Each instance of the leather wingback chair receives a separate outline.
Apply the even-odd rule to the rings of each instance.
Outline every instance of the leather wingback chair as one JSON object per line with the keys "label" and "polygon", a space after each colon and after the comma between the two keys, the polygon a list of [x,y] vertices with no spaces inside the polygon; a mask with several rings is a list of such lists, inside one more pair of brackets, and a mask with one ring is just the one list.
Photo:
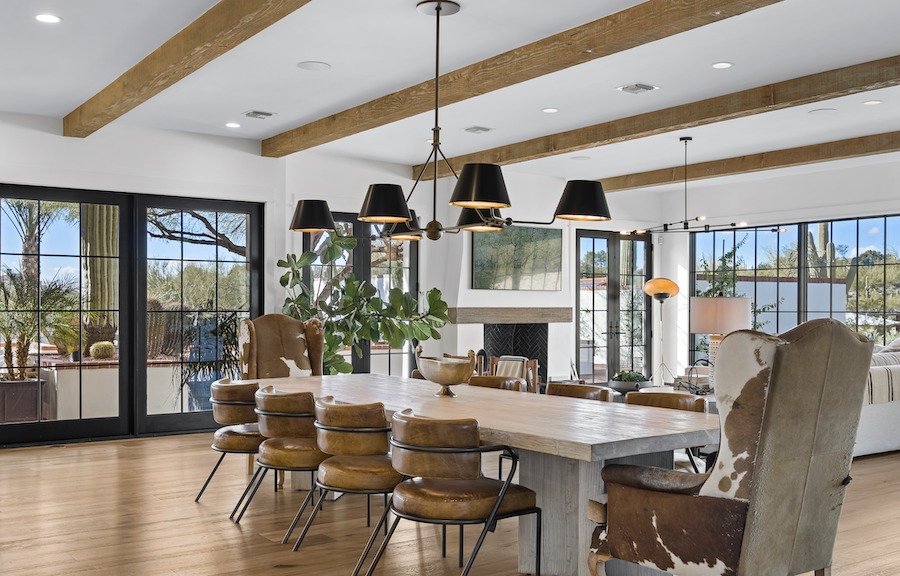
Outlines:
{"label": "leather wingback chair", "polygon": [[608,388],[595,386],[571,384],[547,383],[546,395],[563,396],[610,402],[614,400],[614,391]]}
{"label": "leather wingback chair", "polygon": [[319,464],[329,456],[319,450],[316,440],[314,405],[314,395],[310,392],[283,392],[275,389],[271,386],[267,386],[255,392],[256,412],[258,418],[259,431],[266,439],[260,444],[256,463],[258,468],[230,516],[233,518],[244,499],[248,498],[235,522],[239,523],[269,470],[310,473],[310,489],[301,508],[301,513],[312,499],[315,473]]}
{"label": "leather wingback chair", "polygon": [[321,323],[316,319],[303,322],[282,314],[267,314],[252,320],[243,320],[239,327],[239,342],[241,361],[241,378],[245,380],[249,379],[317,375],[323,375],[324,333]]}
{"label": "leather wingback chair", "polygon": [[609,465],[601,472],[608,489],[607,526],[597,526],[588,561],[591,573],[602,574],[605,559],[617,558],[685,576],[728,575],[740,576],[765,575],[829,574],[835,537],[850,466],[873,343],[833,319],[812,320],[778,336],[751,331],[737,331],[724,338],[717,354],[716,389],[721,426],[720,450],[711,472],[702,476],[639,466]]}
{"label": "leather wingback chair", "polygon": [[[535,491],[512,483],[518,460],[516,452],[507,446],[481,446],[478,422],[474,419],[448,420],[416,418],[410,408],[393,414],[392,437],[393,467],[407,479],[395,486],[390,508],[396,517],[366,574],[371,576],[401,518],[422,522],[447,525],[485,524],[461,576],[468,574],[488,531],[494,531],[496,522],[500,519],[531,514],[536,515],[536,575],[540,576],[540,542],[541,510],[536,505]],[[505,481],[482,477],[480,470],[481,453],[503,451],[512,458],[513,464]],[[357,565],[357,571],[361,567],[378,532],[377,526]]]}
{"label": "leather wingback chair", "polygon": [[215,432],[212,448],[222,454],[194,501],[199,501],[227,453],[248,454],[251,459],[265,438],[260,434],[255,411],[256,404],[254,396],[258,388],[258,382],[233,382],[228,377],[214,382],[211,386],[211,400],[214,420],[220,424],[226,424]]}

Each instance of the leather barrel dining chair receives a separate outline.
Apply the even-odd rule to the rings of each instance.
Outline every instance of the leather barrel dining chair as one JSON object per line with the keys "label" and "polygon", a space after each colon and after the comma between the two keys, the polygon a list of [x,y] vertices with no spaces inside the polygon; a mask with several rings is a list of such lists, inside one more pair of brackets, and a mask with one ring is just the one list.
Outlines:
{"label": "leather barrel dining chair", "polygon": [[[367,527],[372,523],[369,514],[369,497],[373,494],[383,494],[387,509],[387,496],[401,479],[401,475],[392,467],[389,451],[389,429],[383,404],[379,403],[361,405],[343,404],[329,396],[316,400],[315,406],[317,442],[320,450],[331,457],[323,461],[318,467],[316,485],[321,489],[321,493],[301,533],[293,547],[294,552],[298,549],[312,525],[329,491],[347,494],[367,494]],[[296,516],[282,542],[286,543],[302,514],[302,508]]]}
{"label": "leather barrel dining chair", "polygon": [[472,386],[499,389],[519,392],[524,389],[526,383],[524,379],[518,377],[496,376],[473,376],[468,380],[468,385]]}
{"label": "leather barrel dining chair", "polygon": [[329,456],[319,450],[316,440],[314,397],[311,392],[294,392],[290,393],[279,391],[269,385],[255,392],[259,431],[266,439],[260,445],[256,461],[257,469],[230,516],[232,519],[246,497],[246,503],[234,522],[239,523],[269,470],[310,473],[310,489],[300,509],[300,515],[313,497],[315,475],[319,464]]}
{"label": "leather barrel dining chair", "polygon": [[614,401],[615,392],[612,389],[596,386],[573,384],[564,384],[551,382],[547,384],[545,395],[571,397],[610,402]]}
{"label": "leather barrel dining chair", "polygon": [[260,433],[255,412],[256,403],[254,396],[259,387],[257,382],[232,381],[228,377],[214,382],[211,386],[211,398],[213,417],[217,423],[227,425],[215,431],[212,449],[221,453],[220,457],[194,501],[199,500],[221,464],[226,454],[232,453],[252,455],[257,453],[259,446],[265,439]]}
{"label": "leather barrel dining chair", "polygon": [[784,576],[813,572],[818,576],[830,574],[832,554],[859,421],[873,343],[834,319],[816,319],[776,336],[752,331],[735,331],[724,338],[717,353],[716,392],[720,423],[720,448],[714,465],[708,474],[689,474],[643,466],[609,465],[601,473],[608,490],[605,525],[596,526],[587,565],[593,575],[604,574],[605,560],[616,558],[682,576],[751,575]]}
{"label": "leather barrel dining chair", "polygon": [[267,314],[252,320],[244,320],[240,323],[238,339],[241,359],[241,378],[245,380],[263,378],[323,375],[324,334],[322,324],[315,318],[303,322],[282,314]]}
{"label": "leather barrel dining chair", "polygon": [[[512,483],[518,462],[517,452],[507,446],[481,446],[478,422],[474,419],[448,420],[416,418],[410,408],[392,415],[393,467],[407,478],[395,487],[389,510],[396,516],[366,574],[371,576],[401,518],[420,522],[445,525],[485,525],[461,574],[468,574],[488,532],[495,530],[497,520],[531,514],[536,516],[536,575],[540,576],[541,548],[541,510],[536,505],[535,491]],[[483,477],[480,472],[481,453],[503,451],[512,458],[513,464],[505,481]],[[378,534],[377,526],[357,564],[354,576],[358,573]],[[386,509],[381,520],[387,517]]]}
{"label": "leather barrel dining chair", "polygon": [[[690,394],[674,392],[645,392],[635,391],[626,394],[625,399],[626,404],[648,406],[705,413],[709,411],[707,398],[702,396],[695,396]],[[699,474],[699,469],[691,448],[686,448],[685,453],[694,472]]]}

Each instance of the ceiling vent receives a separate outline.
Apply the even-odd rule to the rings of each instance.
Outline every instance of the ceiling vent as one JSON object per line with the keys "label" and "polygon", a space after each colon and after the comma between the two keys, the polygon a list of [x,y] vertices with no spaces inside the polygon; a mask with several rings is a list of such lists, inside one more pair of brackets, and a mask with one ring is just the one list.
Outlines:
{"label": "ceiling vent", "polygon": [[659,87],[643,83],[634,83],[634,84],[623,86],[618,87],[617,89],[624,92],[632,94],[639,94],[652,91],[660,89]]}
{"label": "ceiling vent", "polygon": [[267,119],[275,114],[267,112],[254,110],[250,110],[242,114],[248,118],[261,119]]}
{"label": "ceiling vent", "polygon": [[463,131],[474,134],[480,134],[492,131],[494,128],[490,128],[481,126],[469,126],[471,127],[464,128]]}

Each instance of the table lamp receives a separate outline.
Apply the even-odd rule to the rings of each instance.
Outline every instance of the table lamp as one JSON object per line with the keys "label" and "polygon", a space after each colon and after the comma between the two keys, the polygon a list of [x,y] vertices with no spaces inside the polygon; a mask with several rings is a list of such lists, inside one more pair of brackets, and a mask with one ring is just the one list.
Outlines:
{"label": "table lamp", "polygon": [[690,332],[696,334],[709,334],[709,387],[714,388],[715,359],[718,348],[725,335],[736,330],[747,329],[751,328],[751,302],[749,297],[723,297],[691,297],[690,302]]}
{"label": "table lamp", "polygon": [[[676,295],[679,293],[679,288],[676,283],[666,278],[654,278],[646,282],[643,286],[643,291],[648,295],[652,297],[660,303],[660,365],[655,373],[663,369],[671,375],[674,381],[674,376],[664,361],[663,333],[662,316],[662,306],[667,299]],[[665,373],[661,373],[661,383],[665,385]]]}

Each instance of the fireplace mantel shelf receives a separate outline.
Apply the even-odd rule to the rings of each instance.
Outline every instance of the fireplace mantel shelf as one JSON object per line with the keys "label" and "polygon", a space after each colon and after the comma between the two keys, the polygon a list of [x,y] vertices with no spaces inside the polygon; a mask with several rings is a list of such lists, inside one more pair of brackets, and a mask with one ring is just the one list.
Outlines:
{"label": "fireplace mantel shelf", "polygon": [[529,324],[552,323],[567,323],[573,321],[573,309],[569,307],[526,307],[504,308],[484,308],[465,307],[461,308],[449,308],[448,313],[452,323],[457,324]]}

